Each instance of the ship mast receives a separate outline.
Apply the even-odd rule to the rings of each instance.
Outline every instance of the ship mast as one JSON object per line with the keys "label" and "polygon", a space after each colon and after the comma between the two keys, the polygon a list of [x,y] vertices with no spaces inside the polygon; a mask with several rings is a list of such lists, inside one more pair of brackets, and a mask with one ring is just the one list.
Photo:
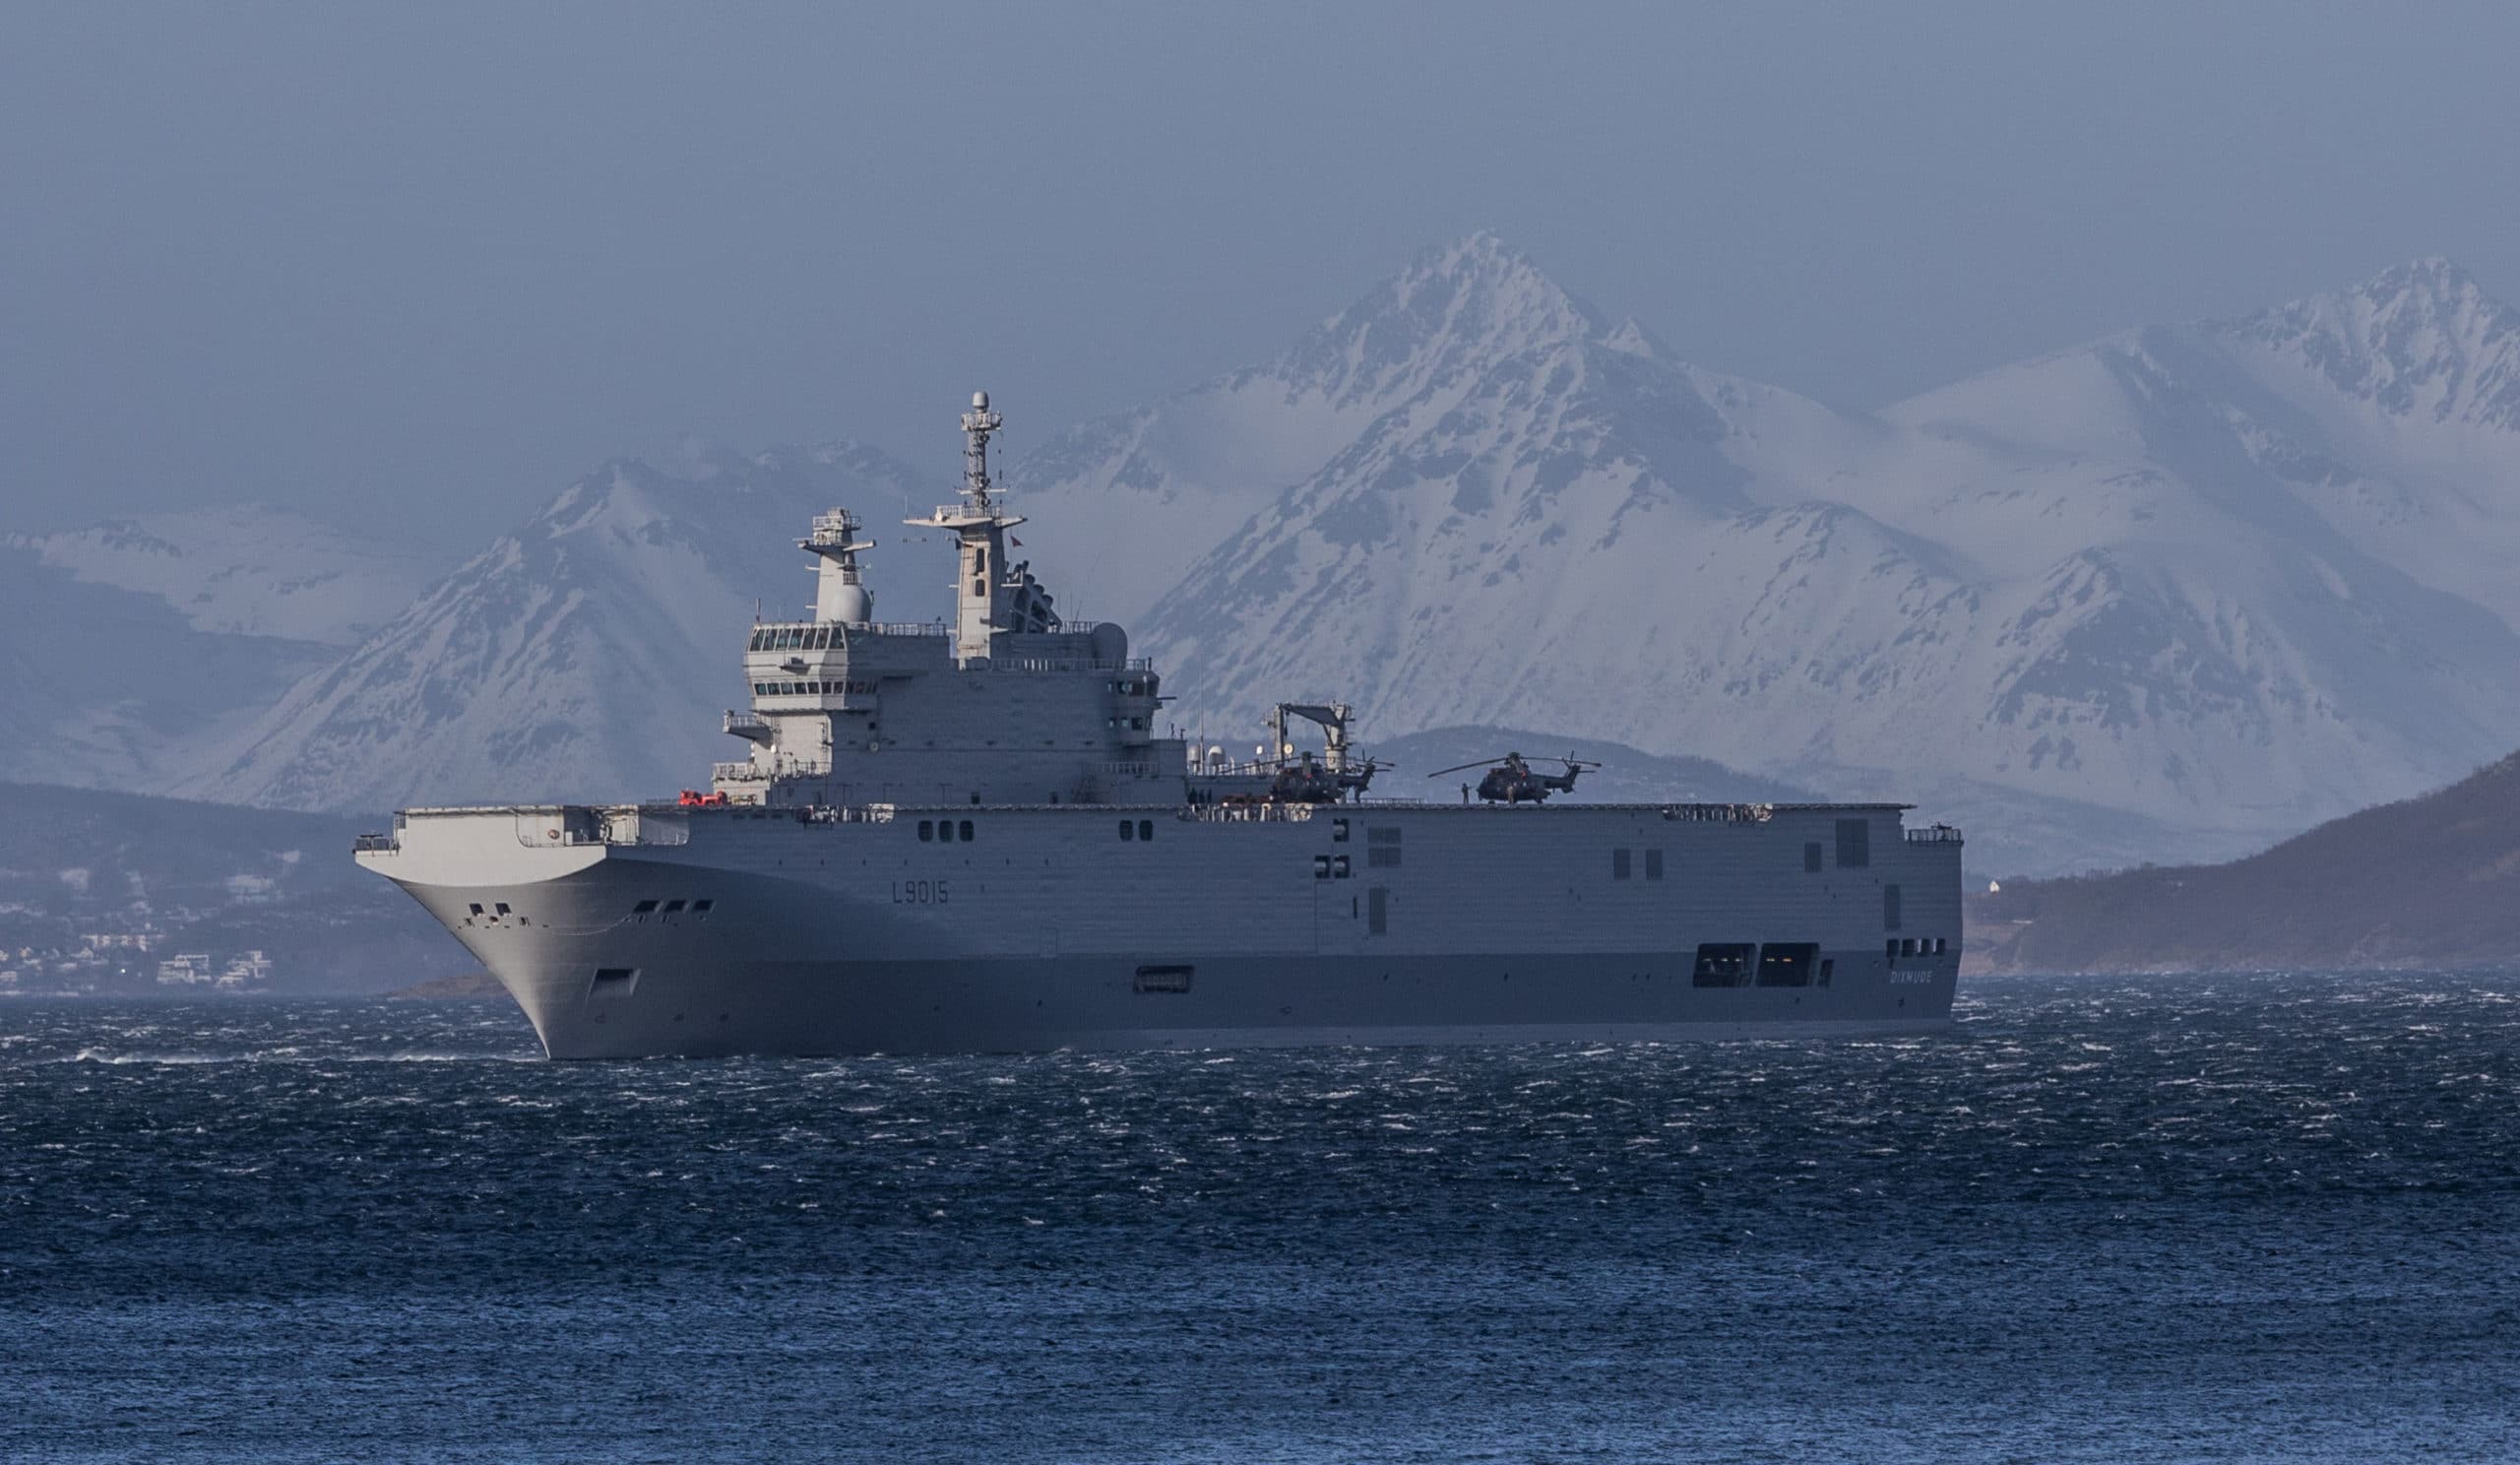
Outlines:
{"label": "ship mast", "polygon": [[958,539],[956,652],[959,662],[989,657],[991,636],[1005,628],[1003,614],[1011,588],[1018,584],[1004,556],[1006,531],[1025,520],[1001,511],[999,494],[987,471],[988,438],[1002,427],[1002,417],[990,409],[986,392],[977,392],[961,419],[966,438],[966,471],[960,505],[939,505],[928,518],[905,520],[908,525],[951,531]]}
{"label": "ship mast", "polygon": [[987,394],[979,391],[974,395],[972,410],[962,414],[962,425],[966,435],[966,475],[963,492],[974,512],[983,515],[993,515],[992,486],[987,468],[987,446],[989,437],[1003,426],[1002,416],[990,409]]}

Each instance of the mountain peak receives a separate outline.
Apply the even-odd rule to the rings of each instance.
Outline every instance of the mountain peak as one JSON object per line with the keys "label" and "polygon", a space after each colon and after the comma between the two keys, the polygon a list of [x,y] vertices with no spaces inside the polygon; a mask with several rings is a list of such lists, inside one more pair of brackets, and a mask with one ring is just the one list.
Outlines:
{"label": "mountain peak", "polygon": [[2377,302],[2421,300],[2449,305],[2469,305],[2486,296],[2471,273],[2447,255],[2431,254],[2390,266],[2343,293],[2348,297]]}
{"label": "mountain peak", "polygon": [[1359,303],[1359,307],[1386,301],[1406,309],[1425,303],[1463,314],[1463,307],[1544,319],[1576,335],[1593,334],[1605,324],[1593,308],[1574,298],[1539,268],[1532,258],[1491,230],[1481,228],[1452,242],[1422,251],[1400,273]]}
{"label": "mountain peak", "polygon": [[1601,315],[1556,285],[1526,254],[1484,228],[1418,254],[1408,266],[1311,332],[1267,371],[1302,393],[1314,393],[1333,403],[1404,399],[1434,385],[1459,384],[1502,359],[1536,350],[1569,346],[1603,336],[1609,328]]}
{"label": "mountain peak", "polygon": [[2504,428],[2520,427],[2520,312],[2487,292],[2467,271],[2445,255],[2427,255],[2392,266],[2349,288],[2305,297],[2242,319],[2214,324],[2211,332],[2293,359],[2324,375],[2342,392],[2368,400],[2388,414]]}

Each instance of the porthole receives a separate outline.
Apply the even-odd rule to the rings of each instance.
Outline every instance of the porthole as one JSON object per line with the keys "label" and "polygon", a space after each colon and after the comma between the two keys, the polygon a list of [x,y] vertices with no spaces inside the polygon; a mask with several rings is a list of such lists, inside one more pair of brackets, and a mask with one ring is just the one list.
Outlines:
{"label": "porthole", "polygon": [[932,842],[934,838],[934,822],[930,820],[920,820],[917,827],[917,837],[920,842]]}

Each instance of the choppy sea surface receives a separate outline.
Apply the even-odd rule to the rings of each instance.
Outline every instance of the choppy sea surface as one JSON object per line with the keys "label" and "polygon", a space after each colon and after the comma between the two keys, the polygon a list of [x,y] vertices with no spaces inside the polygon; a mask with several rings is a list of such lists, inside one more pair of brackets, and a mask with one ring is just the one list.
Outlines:
{"label": "choppy sea surface", "polygon": [[547,1064],[510,1007],[322,1002],[0,1003],[0,1460],[2511,1460],[2520,1443],[2520,974],[1973,980],[1954,1034],[1915,1040],[866,1060]]}

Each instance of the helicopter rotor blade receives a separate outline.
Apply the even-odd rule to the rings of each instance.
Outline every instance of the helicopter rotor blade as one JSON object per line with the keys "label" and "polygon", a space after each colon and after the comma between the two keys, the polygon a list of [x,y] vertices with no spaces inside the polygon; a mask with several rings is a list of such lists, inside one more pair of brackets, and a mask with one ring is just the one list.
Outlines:
{"label": "helicopter rotor blade", "polygon": [[1485,758],[1448,768],[1436,770],[1424,776],[1433,778],[1474,768],[1492,768],[1504,762],[1503,758]]}

